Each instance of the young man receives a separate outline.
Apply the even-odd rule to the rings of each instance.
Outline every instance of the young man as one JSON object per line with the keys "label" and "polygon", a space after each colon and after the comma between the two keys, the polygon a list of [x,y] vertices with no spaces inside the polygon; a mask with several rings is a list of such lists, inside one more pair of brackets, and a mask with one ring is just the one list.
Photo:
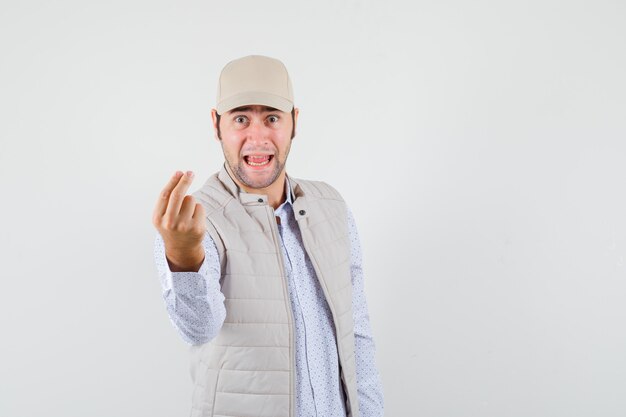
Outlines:
{"label": "young man", "polygon": [[286,174],[285,167],[298,117],[298,109],[294,107],[291,82],[285,66],[278,60],[262,56],[248,56],[229,62],[220,73],[216,109],[212,110],[213,124],[226,161],[220,172],[212,175],[194,195],[186,195],[194,174],[176,172],[162,191],[155,208],[152,222],[158,231],[155,244],[155,255],[168,314],[184,340],[192,345],[192,416],[337,417],[370,417],[383,415],[383,395],[374,359],[375,351],[364,292],[359,239],[352,215],[338,192],[325,183],[292,178]]}

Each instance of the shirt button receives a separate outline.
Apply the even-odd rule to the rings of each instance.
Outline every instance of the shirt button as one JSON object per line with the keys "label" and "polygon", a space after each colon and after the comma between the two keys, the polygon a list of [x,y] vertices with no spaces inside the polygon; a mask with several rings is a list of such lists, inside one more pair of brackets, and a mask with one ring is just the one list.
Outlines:
{"label": "shirt button", "polygon": [[263,203],[263,199],[261,198],[259,198],[258,201],[259,203]]}
{"label": "shirt button", "polygon": [[305,215],[306,213],[306,211],[304,210],[300,210],[299,213],[301,215]]}

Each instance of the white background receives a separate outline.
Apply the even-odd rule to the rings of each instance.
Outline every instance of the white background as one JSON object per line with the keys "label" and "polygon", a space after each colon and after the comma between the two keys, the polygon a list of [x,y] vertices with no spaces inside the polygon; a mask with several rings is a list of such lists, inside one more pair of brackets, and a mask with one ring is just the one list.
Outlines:
{"label": "white background", "polygon": [[187,348],[168,321],[154,264],[151,213],[160,190],[174,170],[195,170],[194,191],[222,164],[222,153],[209,124],[219,72],[227,61],[250,53],[279,57],[289,68],[301,117],[287,170],[293,176],[327,181],[341,191],[355,214],[364,247],[367,293],[388,416],[626,416],[626,7],[623,1],[324,1],[308,2],[71,1],[3,2],[0,9],[0,268],[0,416],[188,416],[191,393]]}

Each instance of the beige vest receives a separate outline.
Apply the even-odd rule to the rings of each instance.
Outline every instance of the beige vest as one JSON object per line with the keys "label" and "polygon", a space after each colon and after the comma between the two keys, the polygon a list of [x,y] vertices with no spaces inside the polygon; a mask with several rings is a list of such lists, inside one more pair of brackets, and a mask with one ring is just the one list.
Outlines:
{"label": "beige vest", "polygon": [[[295,348],[293,316],[274,212],[266,196],[241,192],[223,167],[219,174],[212,175],[193,196],[205,207],[208,232],[216,243],[220,257],[222,270],[220,285],[225,298],[226,319],[218,335],[208,343],[192,347],[191,373],[194,384],[191,417],[233,417],[248,416],[271,417],[295,417]],[[336,331],[337,347],[348,417],[359,417],[358,406],[350,265],[350,247],[345,203],[336,190],[325,183],[290,179],[294,212],[300,229],[305,250],[309,256],[330,307]]]}

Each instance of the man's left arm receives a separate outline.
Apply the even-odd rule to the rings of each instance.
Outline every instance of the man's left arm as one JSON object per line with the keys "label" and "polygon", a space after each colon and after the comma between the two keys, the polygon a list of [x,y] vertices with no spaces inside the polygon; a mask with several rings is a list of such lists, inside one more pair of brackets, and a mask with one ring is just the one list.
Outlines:
{"label": "man's left arm", "polygon": [[353,296],[352,300],[354,324],[356,371],[360,417],[382,417],[384,413],[384,404],[382,388],[378,371],[375,364],[375,345],[372,334],[364,288],[364,278],[362,264],[362,255],[358,231],[352,213],[348,207],[348,224],[351,247],[351,273],[353,288]]}

